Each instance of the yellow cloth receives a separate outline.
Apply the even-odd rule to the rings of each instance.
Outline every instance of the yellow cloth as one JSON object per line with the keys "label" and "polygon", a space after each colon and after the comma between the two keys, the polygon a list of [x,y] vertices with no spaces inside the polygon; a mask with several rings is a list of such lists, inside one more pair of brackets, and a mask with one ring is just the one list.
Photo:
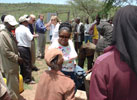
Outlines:
{"label": "yellow cloth", "polygon": [[98,39],[99,38],[98,33],[99,33],[95,24],[94,28],[93,39]]}

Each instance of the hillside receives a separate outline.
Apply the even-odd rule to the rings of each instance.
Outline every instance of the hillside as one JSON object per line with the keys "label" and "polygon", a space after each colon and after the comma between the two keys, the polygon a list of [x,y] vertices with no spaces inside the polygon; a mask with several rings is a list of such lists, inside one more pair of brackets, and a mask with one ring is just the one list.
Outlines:
{"label": "hillside", "polygon": [[[21,15],[26,14],[34,14],[38,17],[39,14],[44,14],[46,18],[48,12],[53,13],[57,12],[55,11],[59,12],[66,11],[70,11],[71,13],[71,9],[69,5],[58,5],[48,4],[32,3],[26,3],[14,4],[10,4],[0,3],[0,16],[3,14],[9,14],[13,15],[18,19]],[[63,21],[67,20],[67,14],[65,13],[63,14],[59,14],[59,18]],[[70,13],[70,15],[72,19],[72,15]]]}

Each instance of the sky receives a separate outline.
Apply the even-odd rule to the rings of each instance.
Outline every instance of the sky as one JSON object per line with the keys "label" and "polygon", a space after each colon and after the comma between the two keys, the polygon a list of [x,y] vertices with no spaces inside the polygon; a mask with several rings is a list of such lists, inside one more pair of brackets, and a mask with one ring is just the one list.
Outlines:
{"label": "sky", "polygon": [[34,3],[42,3],[55,4],[67,4],[67,1],[69,0],[0,0],[0,3],[31,3],[29,2]]}

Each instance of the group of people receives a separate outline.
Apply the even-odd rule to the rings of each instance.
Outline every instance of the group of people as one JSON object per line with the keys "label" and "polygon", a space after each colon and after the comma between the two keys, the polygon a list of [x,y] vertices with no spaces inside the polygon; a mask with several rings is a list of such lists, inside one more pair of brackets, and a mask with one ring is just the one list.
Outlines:
{"label": "group of people", "polygon": [[[107,22],[100,22],[100,18],[97,16],[95,22],[90,25],[88,19],[85,20],[86,24],[81,23],[79,18],[75,19],[76,24],[74,30],[71,24],[67,22],[60,23],[57,16],[52,16],[50,21],[48,23],[44,24],[43,20],[44,18],[43,14],[39,15],[39,19],[35,22],[36,17],[32,13],[30,16],[24,15],[19,18],[19,26],[15,30],[15,27],[18,23],[13,15],[6,15],[3,19],[3,26],[0,26],[0,69],[0,99],[5,100],[20,100],[19,91],[19,64],[20,66],[20,72],[22,75],[25,83],[35,83],[31,75],[32,70],[38,70],[35,64],[35,44],[34,39],[37,38],[37,57],[45,60],[49,68],[49,70],[44,71],[42,75],[38,84],[35,96],[35,100],[75,100],[75,93],[78,87],[77,82],[77,78],[75,74],[75,71],[78,66],[83,67],[83,61],[81,65],[81,60],[84,60],[87,56],[89,64],[88,65],[88,69],[91,73],[90,84],[88,95],[88,100],[136,100],[137,98],[136,91],[137,93],[137,75],[136,77],[137,69],[136,59],[137,55],[136,51],[137,33],[137,27],[136,17],[137,7],[129,5],[124,7],[120,8],[115,15],[113,21],[113,26]],[[45,32],[49,29],[51,33],[50,35],[51,43],[49,47],[45,50]],[[3,73],[7,80],[7,86],[4,84],[1,73]],[[36,29],[36,35],[34,28],[34,22]],[[78,56],[78,64],[77,66],[76,60]],[[71,39],[72,32],[74,40]],[[102,38],[99,39],[100,35]],[[82,52],[85,54],[80,54]],[[85,41],[85,44],[82,42]]]}

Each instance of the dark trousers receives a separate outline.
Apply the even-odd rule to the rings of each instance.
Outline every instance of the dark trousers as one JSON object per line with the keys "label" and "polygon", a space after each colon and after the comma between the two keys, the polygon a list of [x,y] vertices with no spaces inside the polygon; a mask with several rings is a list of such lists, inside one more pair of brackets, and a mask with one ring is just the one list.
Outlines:
{"label": "dark trousers", "polygon": [[94,55],[90,56],[85,57],[87,56],[79,57],[78,58],[78,65],[83,68],[84,66],[85,59],[87,58],[88,64],[87,63],[87,68],[88,70],[92,68],[93,64],[93,61]]}
{"label": "dark trousers", "polygon": [[78,51],[82,45],[82,42],[74,42],[75,49],[78,54]]}
{"label": "dark trousers", "polygon": [[23,77],[24,82],[26,82],[26,83],[31,81],[32,79],[31,74],[32,70],[31,66],[32,67],[31,61],[31,57],[30,48],[24,47],[19,46],[18,48],[20,55],[23,60],[23,62],[24,63],[20,64],[21,73]]}

